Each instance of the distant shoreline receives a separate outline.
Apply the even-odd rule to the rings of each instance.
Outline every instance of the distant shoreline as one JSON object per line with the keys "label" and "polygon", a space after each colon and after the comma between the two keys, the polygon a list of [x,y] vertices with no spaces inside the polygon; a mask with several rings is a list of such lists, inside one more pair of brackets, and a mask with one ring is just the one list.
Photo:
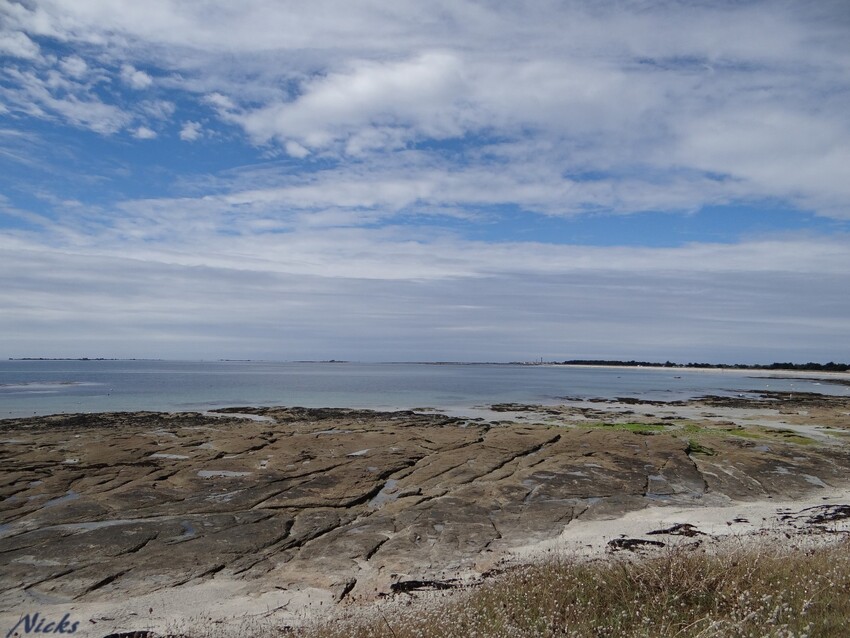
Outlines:
{"label": "distant shoreline", "polygon": [[[798,364],[790,362],[763,364],[719,364],[691,362],[682,364],[669,361],[663,363],[631,360],[600,360],[530,361],[493,362],[481,361],[395,361],[371,362],[376,364],[435,365],[506,365],[529,366],[559,366],[605,368],[652,368],[678,370],[699,370],[774,371],[850,373],[850,364],[830,362],[824,364],[812,362]],[[172,361],[167,359],[155,358],[60,357],[8,357],[7,361]],[[369,363],[335,359],[321,360],[284,360],[276,361],[264,359],[216,359],[212,360],[197,360],[198,362],[281,363],[311,363],[328,364]],[[177,358],[173,361],[183,361]]]}
{"label": "distant shoreline", "polygon": [[714,369],[747,370],[776,371],[821,372],[850,372],[850,364],[830,362],[825,364],[810,362],[803,364],[797,364],[789,362],[766,364],[729,364],[691,363],[681,364],[670,362],[661,363],[641,361],[601,360],[566,360],[562,362],[553,361],[550,365],[567,365],[576,367],[587,366],[602,367],[639,368],[688,369],[697,369],[701,370]]}
{"label": "distant shoreline", "polygon": [[9,357],[7,361],[164,361],[164,359],[132,358],[117,358],[95,357]]}

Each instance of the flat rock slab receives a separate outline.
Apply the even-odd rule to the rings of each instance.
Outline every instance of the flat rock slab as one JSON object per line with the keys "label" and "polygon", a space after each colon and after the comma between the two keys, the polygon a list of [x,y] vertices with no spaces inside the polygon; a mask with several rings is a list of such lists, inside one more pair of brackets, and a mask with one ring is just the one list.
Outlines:
{"label": "flat rock slab", "polygon": [[[0,421],[2,472],[0,476],[0,611],[11,612],[24,600],[59,603],[119,600],[220,576],[255,584],[258,593],[272,587],[316,587],[333,590],[336,596],[388,590],[403,579],[426,581],[450,570],[487,568],[488,558],[516,545],[558,536],[573,519],[609,517],[656,504],[697,505],[770,497],[793,498],[823,485],[840,483],[850,466],[845,447],[772,443],[768,449],[744,438],[717,436],[709,455],[677,433],[543,423],[492,423],[410,412],[288,408],[235,408],[220,415],[129,413],[46,417]],[[548,408],[547,418],[562,413]]]}

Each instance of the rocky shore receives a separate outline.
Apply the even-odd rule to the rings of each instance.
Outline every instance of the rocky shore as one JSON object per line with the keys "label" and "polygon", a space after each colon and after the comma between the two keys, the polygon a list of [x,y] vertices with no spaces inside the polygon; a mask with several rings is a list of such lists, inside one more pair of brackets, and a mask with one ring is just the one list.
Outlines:
{"label": "rocky shore", "polygon": [[[568,538],[571,530],[592,530],[580,538],[585,544],[620,520],[670,521],[665,512],[717,512],[730,505],[808,500],[846,487],[850,460],[850,398],[808,394],[765,394],[670,403],[565,399],[559,406],[494,405],[478,411],[481,416],[453,417],[434,410],[375,412],[365,410],[239,407],[210,413],[127,413],[66,415],[0,421],[2,468],[0,519],[0,627],[4,632],[24,614],[39,612],[58,618],[67,613],[80,622],[80,635],[102,636],[117,631],[147,629],[165,632],[186,618],[203,617],[217,621],[252,614],[292,624],[311,610],[479,577],[520,549]],[[839,519],[847,504],[832,500],[822,513]],[[605,544],[609,551],[640,547],[626,538],[618,548]]]}

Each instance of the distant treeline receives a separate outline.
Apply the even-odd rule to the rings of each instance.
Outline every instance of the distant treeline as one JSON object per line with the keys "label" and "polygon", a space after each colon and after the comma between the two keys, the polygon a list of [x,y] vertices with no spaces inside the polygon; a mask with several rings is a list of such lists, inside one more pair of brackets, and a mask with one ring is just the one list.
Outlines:
{"label": "distant treeline", "polygon": [[776,362],[769,364],[715,364],[694,362],[683,364],[679,364],[668,361],[664,363],[640,361],[600,360],[564,360],[560,365],[636,367],[675,368],[720,368],[764,370],[818,371],[829,372],[845,372],[850,371],[850,364],[830,362],[825,364],[811,362],[803,364],[797,364],[789,362]]}

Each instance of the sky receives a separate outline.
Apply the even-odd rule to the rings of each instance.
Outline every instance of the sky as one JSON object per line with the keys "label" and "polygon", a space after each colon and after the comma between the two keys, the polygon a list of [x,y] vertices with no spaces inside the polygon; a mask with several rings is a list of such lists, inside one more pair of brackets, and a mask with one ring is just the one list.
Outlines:
{"label": "sky", "polygon": [[602,358],[742,363],[850,361],[850,1],[518,0],[416,0],[195,0],[0,0],[0,356],[397,361],[515,361]]}

